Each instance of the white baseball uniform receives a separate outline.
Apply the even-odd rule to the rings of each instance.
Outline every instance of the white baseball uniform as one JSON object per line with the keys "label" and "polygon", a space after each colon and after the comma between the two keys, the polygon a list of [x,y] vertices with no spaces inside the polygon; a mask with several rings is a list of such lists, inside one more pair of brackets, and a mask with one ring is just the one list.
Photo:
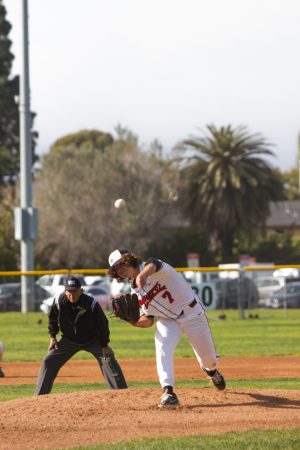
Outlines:
{"label": "white baseball uniform", "polygon": [[[157,260],[162,266],[147,279],[146,285],[142,289],[134,288],[131,289],[139,295],[141,305],[141,315],[152,316],[157,317],[155,336],[156,358],[158,376],[161,386],[174,386],[174,352],[184,332],[187,335],[201,368],[212,370],[216,369],[218,360],[215,349],[210,329],[205,312],[204,307],[202,303],[193,290],[176,270],[163,261]],[[146,263],[143,263],[140,267],[140,271],[142,271]]]}

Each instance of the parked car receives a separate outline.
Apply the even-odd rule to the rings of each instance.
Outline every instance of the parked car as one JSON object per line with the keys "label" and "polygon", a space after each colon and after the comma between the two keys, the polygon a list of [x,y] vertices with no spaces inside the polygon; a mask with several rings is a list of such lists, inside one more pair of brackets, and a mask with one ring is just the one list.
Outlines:
{"label": "parked car", "polygon": [[110,287],[110,291],[111,297],[115,298],[118,297],[123,294],[127,293],[131,291],[131,283],[127,282],[128,281],[123,282],[119,282],[115,279],[114,278],[111,282]]}
{"label": "parked car", "polygon": [[296,278],[300,276],[300,272],[299,269],[293,268],[280,268],[282,269],[278,269],[273,272],[273,276],[276,277],[277,277]]}
{"label": "parked car", "polygon": [[[69,275],[61,274],[52,274],[48,275],[44,275],[39,278],[36,282],[36,283],[48,291],[49,295],[47,296],[53,296],[53,297],[60,294],[61,293],[65,290],[65,282]],[[74,274],[80,281],[83,287],[87,285],[85,278],[81,275]]]}
{"label": "parked car", "polygon": [[[101,276],[96,278],[98,279],[94,279],[90,284],[87,279],[89,277],[85,276],[85,280],[88,282],[86,284],[90,286],[99,286],[108,293],[110,293],[111,289],[111,282],[109,277],[107,276]],[[90,276],[89,279],[91,279]]]}
{"label": "parked car", "polygon": [[111,310],[111,298],[109,293],[100,285],[94,285],[84,288],[84,293],[91,296],[99,303],[103,310]]}
{"label": "parked car", "polygon": [[40,309],[44,314],[48,315],[49,313],[54,300],[54,296],[53,296],[46,298],[40,305]]}
{"label": "parked car", "polygon": [[271,276],[267,277],[264,277],[258,278],[255,282],[258,292],[259,301],[258,302],[260,306],[264,306],[266,302],[266,299],[269,299],[273,293],[282,287],[283,287],[285,282],[283,278],[278,278]]}
{"label": "parked car", "polygon": [[[21,311],[21,283],[6,283],[4,284],[0,284],[0,311]],[[34,311],[38,311],[41,302],[49,296],[49,292],[37,284],[33,284],[34,306]]]}
{"label": "parked car", "polygon": [[84,277],[86,285],[98,284],[103,282],[105,277],[98,275],[84,275]]}
{"label": "parked car", "polygon": [[[92,285],[90,286],[83,286],[84,293],[91,296],[99,303],[103,310],[111,310],[111,298],[108,292],[100,286],[96,285]],[[40,309],[43,313],[48,315],[50,311],[55,296],[53,296],[49,297],[49,293],[48,292],[48,297],[45,299],[43,301],[40,305]]]}
{"label": "parked car", "polygon": [[287,286],[281,288],[273,293],[270,298],[266,303],[266,307],[267,306],[274,308],[278,308],[282,307],[286,305],[287,308],[300,308],[300,282],[290,282],[285,285]]}

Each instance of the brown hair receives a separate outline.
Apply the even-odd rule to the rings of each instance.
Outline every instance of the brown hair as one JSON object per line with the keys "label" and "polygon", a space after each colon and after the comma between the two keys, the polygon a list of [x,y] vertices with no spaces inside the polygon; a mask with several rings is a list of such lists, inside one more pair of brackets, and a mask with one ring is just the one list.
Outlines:
{"label": "brown hair", "polygon": [[130,252],[123,254],[119,263],[114,266],[109,268],[107,272],[107,275],[112,278],[118,280],[116,281],[122,282],[123,280],[119,278],[117,274],[117,270],[116,270],[119,265],[122,264],[126,266],[130,266],[136,268],[142,263],[142,259],[134,254],[135,253],[128,253]]}

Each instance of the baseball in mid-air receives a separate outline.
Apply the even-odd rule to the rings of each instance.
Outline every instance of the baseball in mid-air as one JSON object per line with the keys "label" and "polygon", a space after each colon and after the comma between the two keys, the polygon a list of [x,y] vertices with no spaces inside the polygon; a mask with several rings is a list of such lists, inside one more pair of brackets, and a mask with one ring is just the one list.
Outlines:
{"label": "baseball in mid-air", "polygon": [[120,199],[115,200],[114,205],[115,208],[120,209],[126,206],[126,203],[124,199],[120,198]]}

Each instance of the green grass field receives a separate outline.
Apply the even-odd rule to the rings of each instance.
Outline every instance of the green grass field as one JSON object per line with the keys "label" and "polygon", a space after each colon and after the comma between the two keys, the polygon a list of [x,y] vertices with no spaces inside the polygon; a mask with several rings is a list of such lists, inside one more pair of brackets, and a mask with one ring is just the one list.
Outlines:
{"label": "green grass field", "polygon": [[[76,450],[172,450],[182,450],[186,449],[193,450],[282,450],[299,450],[300,434],[300,429],[296,430],[278,431],[271,430],[265,431],[257,430],[240,433],[238,432],[232,432],[219,435],[196,435],[188,437],[178,438],[161,438],[141,439],[127,443],[122,443],[111,445],[105,445],[82,447],[76,447]],[[74,448],[67,450],[75,450],[75,446]]]}
{"label": "green grass field", "polygon": [[[218,354],[224,356],[285,355],[300,355],[300,309],[288,311],[288,318],[282,310],[257,310],[258,319],[240,319],[237,310],[226,311],[226,320],[217,319],[221,311],[208,311],[207,313]],[[48,346],[47,317],[38,313],[30,313],[26,315],[19,313],[0,313],[0,338],[5,344],[6,349],[5,356],[5,361],[39,361],[44,355]],[[142,329],[134,328],[125,322],[115,318],[110,318],[111,344],[119,358],[155,358],[153,337],[154,328]],[[194,355],[192,349],[184,336],[175,352],[177,357],[190,357]],[[83,352],[74,357],[78,359],[90,359],[89,355]]]}
{"label": "green grass field", "polygon": [[[300,355],[300,309],[296,310],[289,310],[287,314],[281,310],[258,310],[254,312],[260,316],[256,319],[240,319],[238,311],[226,311],[226,320],[219,320],[220,311],[211,311],[207,312],[218,354],[226,356]],[[129,443],[121,443],[115,445],[76,447],[81,450],[104,449],[114,450],[137,449],[220,449],[245,449],[249,450],[266,449],[300,449],[300,428],[296,430],[283,430],[255,431],[240,433],[228,433],[221,435],[192,436],[183,438],[144,439]],[[5,363],[12,361],[40,361],[46,352],[48,344],[47,323],[47,317],[38,313],[30,313],[26,315],[19,313],[0,313],[0,338],[5,344]],[[154,328],[146,329],[137,329],[117,319],[110,319],[111,343],[118,359],[133,358],[154,358],[154,343],[153,338]],[[300,380],[296,373],[295,378],[283,379],[227,380],[228,387],[250,388],[295,389],[300,389]],[[0,401],[6,401],[16,398],[32,396],[34,385],[12,385],[10,386],[0,386]],[[100,389],[106,386],[99,384],[56,384],[53,393]],[[176,357],[195,357],[187,340],[183,337],[176,352]],[[182,387],[205,387],[207,382],[184,380],[176,384]],[[157,387],[157,383],[130,383],[131,387]],[[77,355],[75,359],[88,359],[93,358],[83,351]]]}

